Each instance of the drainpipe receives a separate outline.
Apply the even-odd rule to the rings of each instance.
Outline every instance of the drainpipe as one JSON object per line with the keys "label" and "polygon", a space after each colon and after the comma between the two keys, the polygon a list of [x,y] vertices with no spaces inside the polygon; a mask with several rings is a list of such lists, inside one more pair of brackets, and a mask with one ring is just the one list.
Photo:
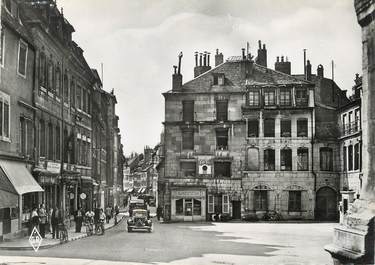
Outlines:
{"label": "drainpipe", "polygon": [[312,172],[314,179],[314,219],[317,217],[315,216],[316,210],[316,200],[317,182],[317,175],[314,169],[314,128],[315,124],[314,109],[312,109],[311,112],[311,124],[314,126],[311,126],[311,141],[312,159],[311,157],[312,165]]}

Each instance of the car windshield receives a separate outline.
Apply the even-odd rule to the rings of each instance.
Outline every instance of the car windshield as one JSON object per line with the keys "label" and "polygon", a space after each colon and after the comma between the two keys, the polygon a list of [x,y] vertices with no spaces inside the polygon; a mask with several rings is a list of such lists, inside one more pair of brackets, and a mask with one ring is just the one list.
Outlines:
{"label": "car windshield", "polygon": [[134,217],[146,217],[147,216],[147,212],[145,211],[140,211],[138,210],[133,212]]}

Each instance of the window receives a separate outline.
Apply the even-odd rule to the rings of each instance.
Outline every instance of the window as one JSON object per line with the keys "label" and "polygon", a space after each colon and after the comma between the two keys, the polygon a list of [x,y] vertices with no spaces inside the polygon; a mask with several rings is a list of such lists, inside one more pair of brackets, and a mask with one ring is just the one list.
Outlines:
{"label": "window", "polygon": [[53,139],[53,127],[51,123],[49,123],[48,126],[48,158],[49,160],[53,160],[53,148],[54,144]]}
{"label": "window", "polygon": [[46,85],[46,57],[44,53],[45,52],[41,52],[39,58],[39,77],[40,87],[44,88],[48,87]]}
{"label": "window", "polygon": [[280,92],[280,105],[283,106],[290,106],[291,104],[291,94],[289,89],[281,89]]}
{"label": "window", "polygon": [[4,0],[4,4],[7,11],[10,13],[12,12],[12,9],[11,0]]}
{"label": "window", "polygon": [[20,119],[20,146],[21,146],[20,150],[22,155],[26,156],[32,156],[33,148],[33,125],[32,121],[26,118],[22,117]]}
{"label": "window", "polygon": [[181,171],[182,177],[195,177],[196,173],[196,162],[181,162]]}
{"label": "window", "polygon": [[0,46],[1,44],[0,49],[0,65],[3,66],[4,66],[5,56],[4,58],[5,54],[5,36],[4,29],[2,29],[1,32],[1,38],[0,42],[1,40]]}
{"label": "window", "polygon": [[228,117],[228,101],[224,100],[226,101],[217,101],[216,104],[216,117],[217,121],[227,121]]}
{"label": "window", "polygon": [[259,91],[249,91],[249,106],[259,106]]}
{"label": "window", "polygon": [[220,162],[216,161],[218,162],[214,162],[214,168],[215,178],[228,177],[228,178],[231,177],[231,163],[229,162]]}
{"label": "window", "polygon": [[350,145],[348,147],[348,169],[349,171],[353,170],[353,147],[354,146]]}
{"label": "window", "polygon": [[281,137],[291,137],[291,120],[281,120],[281,131],[280,133]]}
{"label": "window", "polygon": [[192,130],[186,130],[182,131],[182,148],[185,150],[193,150],[194,148],[194,131]]}
{"label": "window", "polygon": [[20,40],[19,42],[18,61],[18,74],[25,77],[26,75],[27,64],[27,60],[28,46],[24,41]]}
{"label": "window", "polygon": [[87,114],[87,92],[85,88],[82,88],[82,110],[86,112]]}
{"label": "window", "polygon": [[88,92],[87,97],[88,104],[87,109],[87,113],[91,114],[91,94],[92,93]]}
{"label": "window", "polygon": [[297,137],[307,137],[308,135],[308,120],[306,119],[298,119],[297,122]]}
{"label": "window", "polygon": [[185,199],[185,216],[192,216],[192,210],[193,206],[192,203],[192,199]]}
{"label": "window", "polygon": [[80,109],[81,111],[82,109],[82,95],[81,97],[82,90],[80,86],[78,85],[77,84],[76,91],[76,108]]}
{"label": "window", "polygon": [[63,91],[64,97],[64,102],[68,103],[69,101],[69,82],[67,72],[66,74],[65,72],[63,81],[63,85],[64,93]]}
{"label": "window", "polygon": [[54,92],[54,69],[53,62],[50,60],[48,64],[47,74],[48,90],[52,92]]}
{"label": "window", "polygon": [[295,95],[296,105],[299,106],[307,106],[308,100],[307,94],[307,90],[305,89],[296,89],[295,91]]}
{"label": "window", "polygon": [[0,139],[9,139],[10,133],[10,98],[9,96],[5,94],[0,92]]}
{"label": "window", "polygon": [[217,149],[220,150],[228,150],[228,129],[217,129],[216,132],[216,137]]}
{"label": "window", "polygon": [[183,199],[180,199],[176,200],[176,214],[179,215],[183,215]]}
{"label": "window", "polygon": [[61,71],[59,67],[56,68],[56,72],[55,77],[56,75],[55,82],[55,86],[56,94],[59,98],[61,95]]}
{"label": "window", "polygon": [[344,134],[348,133],[346,132],[347,124],[346,125],[347,114],[343,114],[342,119],[342,126],[343,134]]}
{"label": "window", "polygon": [[224,74],[214,74],[213,85],[224,85],[225,78]]}
{"label": "window", "polygon": [[264,102],[265,106],[271,106],[275,105],[275,92],[273,91],[265,91],[264,94]]}
{"label": "window", "polygon": [[345,173],[347,170],[347,148],[345,145],[343,148],[343,169]]}
{"label": "window", "polygon": [[258,137],[259,135],[259,121],[257,120],[249,120],[248,123],[248,137]]}
{"label": "window", "polygon": [[70,101],[71,107],[73,107],[74,109],[75,105],[75,84],[73,78],[71,78],[70,87]]}
{"label": "window", "polygon": [[256,148],[249,148],[247,151],[247,170],[254,171],[255,171],[259,170],[259,150]]}
{"label": "window", "polygon": [[333,169],[333,152],[331,148],[323,147],[324,148],[320,148],[320,169],[323,171],[332,171]]}
{"label": "window", "polygon": [[359,168],[359,161],[360,157],[359,152],[359,145],[357,142],[354,146],[354,170],[358,170]]}
{"label": "window", "polygon": [[45,122],[42,120],[40,120],[39,125],[39,144],[40,156],[42,157],[46,157],[46,133]]}
{"label": "window", "polygon": [[21,154],[26,155],[26,140],[27,142],[26,135],[26,121],[22,116],[20,119],[20,130],[21,132],[20,137],[21,153]]}
{"label": "window", "polygon": [[60,160],[61,154],[60,145],[61,147],[60,138],[60,128],[58,125],[56,128],[56,144],[55,142],[56,150],[56,160]]}
{"label": "window", "polygon": [[264,170],[267,171],[274,171],[275,169],[275,150],[271,149],[268,149],[264,150]]}
{"label": "window", "polygon": [[222,196],[222,212],[225,213],[229,213],[229,195],[226,195],[226,194]]}
{"label": "window", "polygon": [[255,205],[255,207],[254,207],[256,211],[267,211],[268,209],[267,191],[268,190],[256,190],[254,191],[254,195],[255,201],[254,199]]}
{"label": "window", "polygon": [[275,137],[275,119],[267,118],[264,121],[264,137]]}
{"label": "window", "polygon": [[27,120],[26,127],[26,145],[27,145],[26,149],[26,153],[29,157],[33,157],[34,155],[34,140],[33,142],[34,136],[34,128],[33,121],[31,120]]}
{"label": "window", "polygon": [[289,191],[288,207],[288,211],[293,212],[297,212],[301,211],[301,191]]}
{"label": "window", "polygon": [[307,171],[309,168],[308,153],[308,149],[306,148],[298,148],[297,153],[297,170],[300,171]]}
{"label": "window", "polygon": [[214,196],[210,194],[209,196],[208,194],[208,213],[214,213],[215,209]]}
{"label": "window", "polygon": [[69,141],[68,136],[68,132],[66,128],[65,127],[63,134],[63,153],[64,163],[68,163],[68,155],[69,157],[68,144]]}
{"label": "window", "polygon": [[193,215],[201,215],[201,201],[197,200],[198,199],[193,199]]}
{"label": "window", "polygon": [[283,171],[291,171],[292,169],[292,150],[290,149],[284,149],[280,150],[280,169]]}
{"label": "window", "polygon": [[182,102],[183,112],[183,121],[186,122],[193,122],[194,120],[194,101],[184,101]]}

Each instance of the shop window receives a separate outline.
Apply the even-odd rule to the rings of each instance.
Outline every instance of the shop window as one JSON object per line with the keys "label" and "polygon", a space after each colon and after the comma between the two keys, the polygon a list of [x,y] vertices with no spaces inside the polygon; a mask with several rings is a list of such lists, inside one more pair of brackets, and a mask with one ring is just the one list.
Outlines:
{"label": "shop window", "polygon": [[292,150],[290,149],[284,149],[280,150],[280,169],[283,171],[291,171],[292,169]]}
{"label": "shop window", "polygon": [[196,173],[196,162],[181,162],[181,172],[183,177],[195,177]]}
{"label": "shop window", "polygon": [[343,146],[343,171],[346,172],[347,170],[347,147],[345,146]]}
{"label": "shop window", "polygon": [[176,214],[179,215],[183,215],[184,211],[183,213],[183,199],[180,199],[176,200]]}
{"label": "shop window", "polygon": [[223,195],[222,198],[223,202],[222,203],[222,213],[229,213],[229,195]]}
{"label": "shop window", "polygon": [[323,171],[332,171],[333,169],[333,153],[332,149],[327,147],[322,147],[324,148],[320,148],[320,169]]}
{"label": "shop window", "polygon": [[307,90],[305,89],[296,89],[295,91],[295,95],[296,105],[299,106],[307,106],[308,101],[308,97]]}
{"label": "shop window", "polygon": [[280,92],[280,105],[283,106],[290,106],[291,104],[291,96],[290,89],[281,89]]}
{"label": "shop window", "polygon": [[46,57],[44,53],[45,52],[41,52],[39,58],[39,77],[40,87],[44,88],[48,87],[46,85]]}
{"label": "shop window", "polygon": [[220,150],[228,150],[228,129],[217,129],[216,132],[216,137],[217,149]]}
{"label": "shop window", "polygon": [[281,137],[291,137],[291,120],[281,120],[281,131],[280,133]]}
{"label": "shop window", "polygon": [[297,153],[297,167],[298,171],[307,171],[309,166],[308,155],[308,149],[306,148],[298,148]]}
{"label": "shop window", "polygon": [[359,161],[360,157],[359,152],[359,145],[357,142],[354,146],[354,170],[358,170],[359,168]]}
{"label": "shop window", "polygon": [[267,211],[268,209],[268,202],[267,197],[268,193],[267,190],[255,190],[254,193],[254,197],[255,207],[254,207],[256,211]]}
{"label": "shop window", "polygon": [[208,195],[208,213],[213,213],[215,212],[215,208],[214,197],[213,195]]}
{"label": "shop window", "polygon": [[293,212],[297,212],[301,211],[301,191],[289,191],[288,207],[288,211]]}
{"label": "shop window", "polygon": [[271,149],[268,149],[264,150],[264,170],[267,171],[274,171],[275,169],[275,150]]}
{"label": "shop window", "polygon": [[200,216],[202,214],[201,201],[200,201],[196,199],[194,199],[193,202],[193,215],[198,215]]}
{"label": "shop window", "polygon": [[308,135],[308,120],[306,119],[298,119],[297,122],[297,137],[307,137]]}
{"label": "shop window", "polygon": [[264,120],[264,137],[275,137],[275,119],[268,118]]}
{"label": "shop window", "polygon": [[48,158],[49,160],[53,160],[53,148],[54,144],[53,139],[53,127],[51,123],[49,123],[48,126]]}
{"label": "shop window", "polygon": [[194,148],[194,131],[192,130],[183,130],[182,133],[182,146],[183,150],[193,150]]}
{"label": "shop window", "polygon": [[40,156],[42,157],[46,157],[46,133],[45,122],[42,120],[40,120],[39,125],[39,144]]}
{"label": "shop window", "polygon": [[185,199],[185,216],[192,216],[193,208],[192,210],[193,206],[192,203],[192,199]]}
{"label": "shop window", "polygon": [[259,91],[249,91],[248,98],[249,96],[249,106],[255,107],[259,106]]}
{"label": "shop window", "polygon": [[231,163],[229,162],[214,162],[214,168],[215,178],[220,178],[224,177],[228,178],[231,177]]}
{"label": "shop window", "polygon": [[258,137],[259,135],[259,121],[257,120],[249,120],[248,123],[248,137]]}
{"label": "shop window", "polygon": [[348,170],[351,171],[353,170],[353,147],[354,146],[350,145],[348,147]]}
{"label": "shop window", "polygon": [[274,106],[275,104],[275,91],[273,90],[271,91],[265,91],[264,94],[264,105],[267,106]]}
{"label": "shop window", "polygon": [[18,60],[18,74],[25,77],[26,76],[27,62],[28,47],[27,43],[21,40],[19,41]]}
{"label": "shop window", "polygon": [[259,170],[259,150],[256,148],[249,148],[247,151],[247,170],[254,171],[255,171]]}
{"label": "shop window", "polygon": [[216,101],[216,117],[217,121],[227,121],[228,117],[228,101],[226,100],[220,100]]}

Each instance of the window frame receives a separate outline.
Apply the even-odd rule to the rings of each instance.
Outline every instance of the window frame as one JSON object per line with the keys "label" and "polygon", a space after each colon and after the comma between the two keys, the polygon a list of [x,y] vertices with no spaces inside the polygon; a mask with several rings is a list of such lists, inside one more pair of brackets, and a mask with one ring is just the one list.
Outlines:
{"label": "window frame", "polygon": [[[11,118],[11,108],[10,95],[6,94],[1,91],[0,92],[0,124],[0,140],[8,142],[10,142]],[[7,118],[6,115],[6,105],[7,107]]]}
{"label": "window frame", "polygon": [[[264,159],[263,165],[264,163],[264,171],[273,171],[277,170],[275,168],[275,149],[267,148],[268,149],[264,149]],[[269,152],[273,153],[273,167],[271,167],[272,165],[272,161],[268,160],[270,159],[269,155],[270,156]],[[266,166],[267,165],[269,166]]]}
{"label": "window frame", "polygon": [[254,210],[257,211],[268,211],[268,190],[255,189],[254,192]]}
{"label": "window frame", "polygon": [[[182,130],[181,134],[182,138],[182,140],[181,144],[182,150],[194,150],[194,130],[188,130],[184,129],[186,130]],[[188,140],[192,140],[190,141],[188,143]]]}
{"label": "window frame", "polygon": [[215,211],[215,200],[214,195],[210,194],[208,194],[208,200],[207,198],[208,203],[207,212],[210,213],[214,213]]}
{"label": "window frame", "polygon": [[[183,100],[182,103],[182,120],[185,122],[194,122],[194,114],[195,104],[194,100]],[[189,106],[191,107],[189,111]]]}
{"label": "window frame", "polygon": [[292,190],[288,192],[288,212],[301,212],[302,210],[302,191],[298,190]]}
{"label": "window frame", "polygon": [[[229,104],[228,100],[216,100],[216,121],[221,122],[223,122],[228,121],[228,110]],[[220,110],[221,107],[225,108],[225,112],[224,110]]]}
{"label": "window frame", "polygon": [[[297,124],[297,137],[308,137],[308,118],[298,118],[296,122]],[[301,127],[304,125],[300,123],[304,123],[302,122],[306,122],[306,126],[305,128]],[[305,131],[305,135],[303,134]]]}
{"label": "window frame", "polygon": [[[287,88],[281,88],[280,91],[280,97],[279,102],[280,106],[287,107],[287,106],[291,106],[292,101],[291,98],[291,90]],[[285,96],[288,95],[288,97]]]}
{"label": "window frame", "polygon": [[[231,165],[232,163],[228,161],[214,161],[214,177],[217,178],[231,178]],[[219,166],[217,165],[222,164],[222,168],[220,168],[226,171],[225,174],[228,173],[229,173],[229,176],[226,176],[222,174],[219,175],[218,172]],[[226,167],[228,168],[224,168],[224,164]]]}
{"label": "window frame", "polygon": [[[264,119],[263,120],[263,124],[264,132],[263,130],[264,137],[275,137],[275,129],[276,125],[275,122],[275,118],[266,118]],[[271,130],[272,133],[269,133],[267,129],[266,131],[266,121],[273,121],[273,128]]]}
{"label": "window frame", "polygon": [[[292,131],[292,121],[289,119],[281,119],[280,122],[280,136],[284,138],[287,137],[291,137]],[[286,129],[288,130],[285,130]]]}
{"label": "window frame", "polygon": [[[266,107],[275,106],[276,104],[276,94],[274,89],[268,89],[270,90],[265,90],[264,93],[264,106]],[[271,103],[271,98],[269,97],[272,93],[272,101]]]}
{"label": "window frame", "polygon": [[[320,171],[333,171],[333,149],[328,147],[323,147],[319,149],[320,165]],[[329,158],[329,161],[325,161],[325,164],[323,164],[323,156],[328,154],[331,155],[327,158]],[[329,162],[328,166],[329,167],[326,167],[328,162]]]}
{"label": "window frame", "polygon": [[259,107],[260,105],[260,91],[258,90],[250,90],[248,93],[248,105],[251,107]]}
{"label": "window frame", "polygon": [[230,211],[230,206],[229,195],[227,194],[223,194],[222,197],[222,213],[229,213]]}
{"label": "window frame", "polygon": [[[17,74],[22,77],[25,78],[27,77],[27,72],[28,54],[28,45],[23,39],[19,39],[17,63]],[[25,52],[24,70],[24,74],[20,72],[20,60],[21,50],[21,46],[23,46],[24,44]]]}
{"label": "window frame", "polygon": [[280,149],[280,170],[283,171],[292,171],[293,166],[292,159],[292,149],[288,148],[282,148],[284,149]]}
{"label": "window frame", "polygon": [[[193,178],[197,176],[197,172],[196,167],[197,164],[196,161],[181,161],[180,164],[180,170],[182,177],[188,177]],[[188,167],[183,167],[183,165],[188,165],[189,163],[191,167],[187,166]],[[190,172],[190,173],[193,173],[189,175],[186,174]]]}
{"label": "window frame", "polygon": [[[216,129],[216,146],[216,150],[228,150],[229,148],[229,130],[227,129]],[[222,139],[226,139],[222,141],[226,141],[226,145],[219,145],[219,141],[220,142],[220,144]]]}
{"label": "window frame", "polygon": [[[309,149],[305,147],[301,147],[297,149],[297,171],[308,171],[309,169]],[[303,163],[305,162],[300,160],[305,159],[306,159],[306,163]],[[305,156],[307,157],[304,157]]]}
{"label": "window frame", "polygon": [[6,46],[5,45],[6,41],[5,43],[6,36],[4,26],[1,28],[0,39],[1,50],[0,53],[1,51],[0,57],[1,55],[0,66],[4,68],[5,66],[5,50]]}
{"label": "window frame", "polygon": [[[258,138],[259,136],[259,120],[252,119],[247,121],[248,125],[247,132],[247,136],[248,138],[253,137]],[[250,130],[250,128],[254,129],[254,131],[252,130]],[[255,126],[250,126],[252,125],[257,125]],[[251,132],[253,133],[250,133]]]}

